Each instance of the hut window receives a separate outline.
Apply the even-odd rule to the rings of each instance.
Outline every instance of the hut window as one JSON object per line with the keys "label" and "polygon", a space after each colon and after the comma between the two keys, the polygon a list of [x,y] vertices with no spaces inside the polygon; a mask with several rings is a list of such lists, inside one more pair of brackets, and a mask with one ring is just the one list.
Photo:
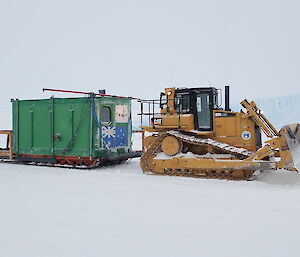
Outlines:
{"label": "hut window", "polygon": [[101,108],[100,119],[101,117],[101,122],[110,122],[111,120],[111,111],[110,107],[104,106],[102,106]]}

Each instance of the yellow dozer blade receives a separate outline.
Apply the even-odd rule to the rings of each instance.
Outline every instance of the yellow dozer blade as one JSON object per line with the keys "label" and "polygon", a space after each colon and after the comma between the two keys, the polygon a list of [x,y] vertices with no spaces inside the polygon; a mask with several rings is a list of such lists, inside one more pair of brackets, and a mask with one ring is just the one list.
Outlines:
{"label": "yellow dozer blade", "polygon": [[293,160],[294,166],[297,170],[299,173],[300,169],[300,124],[289,124],[291,125],[284,126],[285,132],[284,132],[287,144]]}

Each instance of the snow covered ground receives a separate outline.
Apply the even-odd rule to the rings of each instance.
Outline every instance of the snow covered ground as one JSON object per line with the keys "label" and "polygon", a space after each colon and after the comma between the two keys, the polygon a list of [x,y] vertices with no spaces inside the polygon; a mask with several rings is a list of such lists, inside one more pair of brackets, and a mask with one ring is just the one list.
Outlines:
{"label": "snow covered ground", "polygon": [[219,256],[241,257],[256,256],[300,256],[299,238],[300,226],[300,175],[291,172],[273,171],[258,175],[256,181],[226,181],[173,177],[154,176],[142,174],[137,159],[118,166],[108,167],[90,171],[83,171],[55,168],[0,164],[0,257],[63,257],[128,256],[132,257]]}

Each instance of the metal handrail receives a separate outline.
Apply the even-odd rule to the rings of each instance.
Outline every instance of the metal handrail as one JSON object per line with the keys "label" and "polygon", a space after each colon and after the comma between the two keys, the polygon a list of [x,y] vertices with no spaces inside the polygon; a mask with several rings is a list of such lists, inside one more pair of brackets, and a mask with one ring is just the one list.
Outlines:
{"label": "metal handrail", "polygon": [[[140,113],[136,114],[141,117],[140,123],[142,127],[143,125],[143,116],[147,116],[148,118],[148,126],[152,125],[151,124],[151,120],[154,119],[155,115],[158,115],[162,113],[160,112],[156,112],[155,110],[155,106],[159,105],[160,107],[161,103],[161,100],[159,99],[154,99],[152,100],[139,100],[137,101],[141,103],[141,108]],[[182,108],[184,101],[188,102],[189,101],[188,99],[184,99],[180,97],[176,97],[173,99],[168,99],[168,101],[172,100],[176,100],[175,101],[179,99],[179,109],[177,110],[178,116],[178,121],[179,127],[180,129],[181,120],[181,116],[187,111],[183,111]],[[144,112],[144,105],[145,103],[148,108],[148,112]],[[172,114],[172,112],[168,112],[168,111],[164,114]]]}

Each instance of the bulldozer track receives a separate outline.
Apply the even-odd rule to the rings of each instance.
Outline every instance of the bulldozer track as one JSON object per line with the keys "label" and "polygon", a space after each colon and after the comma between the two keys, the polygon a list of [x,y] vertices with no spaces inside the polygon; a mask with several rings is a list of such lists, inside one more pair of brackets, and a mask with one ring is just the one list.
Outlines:
{"label": "bulldozer track", "polygon": [[234,154],[240,156],[248,157],[254,153],[246,149],[233,146],[208,138],[207,139],[201,138],[197,138],[197,137],[184,134],[179,131],[172,130],[174,131],[168,131],[167,133],[179,139],[184,142],[191,144],[198,145],[202,145],[214,147],[224,151],[225,152]]}
{"label": "bulldozer track", "polygon": [[211,178],[231,180],[250,180],[253,176],[254,171],[248,170],[243,171],[243,176],[235,176],[234,171],[214,170],[207,170],[199,168],[197,169],[186,169],[182,168],[174,169],[165,169],[163,173],[156,171],[151,162],[161,150],[160,148],[162,140],[166,137],[171,135],[175,137],[184,142],[195,145],[204,146],[210,146],[216,148],[225,152],[230,153],[236,155],[240,157],[248,157],[253,153],[247,149],[235,147],[209,138],[205,139],[192,136],[184,134],[179,131],[172,130],[174,131],[163,132],[156,135],[154,140],[152,144],[148,147],[144,153],[141,158],[141,167],[144,172],[159,175],[179,176],[190,177]]}

